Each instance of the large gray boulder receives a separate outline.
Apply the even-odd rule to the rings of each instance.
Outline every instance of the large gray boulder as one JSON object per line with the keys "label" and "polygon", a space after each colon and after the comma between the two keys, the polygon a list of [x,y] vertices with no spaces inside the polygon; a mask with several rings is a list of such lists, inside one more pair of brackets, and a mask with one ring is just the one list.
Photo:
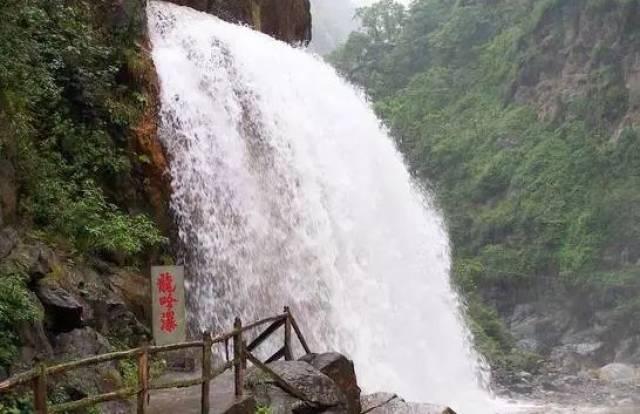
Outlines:
{"label": "large gray boulder", "polygon": [[598,372],[599,378],[609,383],[628,384],[633,384],[640,381],[639,372],[634,367],[620,363],[611,363],[601,368]]}
{"label": "large gray boulder", "polygon": [[52,249],[39,242],[28,241],[20,238],[20,235],[14,232],[9,229],[5,229],[8,239],[5,239],[6,249],[10,248],[7,256],[4,257],[3,264],[6,266],[18,269],[23,273],[27,283],[32,284],[49,274],[60,268],[60,260]]}
{"label": "large gray boulder", "polygon": [[361,413],[367,413],[378,407],[384,406],[388,403],[397,398],[397,394],[382,392],[371,394],[361,396]]}
{"label": "large gray boulder", "polygon": [[246,386],[254,396],[258,405],[269,406],[273,414],[288,414],[292,413],[303,414],[328,412],[348,414],[347,403],[344,395],[338,388],[333,380],[305,361],[276,361],[268,365],[274,372],[280,376],[289,384],[305,396],[305,400],[303,401],[282,390],[273,379],[263,372],[254,367],[247,372]]}
{"label": "large gray boulder", "polygon": [[384,393],[378,393],[362,397],[362,414],[457,414],[451,408],[429,404],[421,403],[412,403],[408,402],[394,394]]}
{"label": "large gray boulder", "polygon": [[324,353],[322,354],[308,354],[299,359],[311,364],[315,368],[333,380],[336,385],[344,395],[346,399],[348,407],[348,411],[353,414],[359,414],[361,411],[360,397],[361,391],[358,385],[353,362],[348,359],[343,355],[338,353]]}
{"label": "large gray boulder", "polygon": [[46,325],[49,330],[53,332],[69,332],[84,325],[84,321],[89,318],[89,309],[88,305],[81,303],[80,299],[68,291],[62,288],[59,284],[52,280],[48,280],[40,283],[36,287],[35,292],[40,301],[44,306],[46,318]]}
{"label": "large gray boulder", "polygon": [[[116,361],[111,362],[94,365],[72,370],[58,376],[57,380],[58,388],[68,400],[76,400],[100,393],[108,393],[120,388],[122,384],[122,379]],[[56,361],[67,361],[94,356],[115,351],[108,340],[90,327],[76,329],[66,333],[59,334],[54,341],[54,352]],[[116,401],[104,405],[103,410],[109,413],[129,413],[131,408],[129,403]]]}
{"label": "large gray boulder", "polygon": [[631,364],[640,364],[640,334],[623,340],[617,345],[615,352],[614,361],[615,362]]}

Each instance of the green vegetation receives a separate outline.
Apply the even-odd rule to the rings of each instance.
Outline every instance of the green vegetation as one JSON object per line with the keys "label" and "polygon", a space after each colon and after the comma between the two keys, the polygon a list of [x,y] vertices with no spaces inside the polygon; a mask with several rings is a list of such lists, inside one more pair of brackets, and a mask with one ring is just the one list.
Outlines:
{"label": "green vegetation", "polygon": [[146,247],[160,244],[163,239],[148,217],[123,211],[115,205],[126,200],[108,201],[108,194],[114,197],[132,180],[132,156],[128,141],[129,130],[140,120],[146,100],[135,83],[133,74],[142,60],[134,27],[109,28],[102,22],[104,11],[92,2],[39,1],[33,0],[13,0],[0,7],[0,18],[3,22],[0,32],[0,93],[1,157],[13,161],[18,170],[22,217],[28,217],[34,225],[70,242],[81,252],[108,250],[136,254]]}
{"label": "green vegetation", "polygon": [[[136,360],[130,359],[127,359],[119,361],[119,371],[122,377],[122,387],[137,387],[139,379],[138,372],[138,364]],[[149,376],[152,381],[161,377],[161,375],[166,371],[166,360],[158,358],[153,358],[150,363],[149,368]]]}
{"label": "green vegetation", "polygon": [[42,311],[36,306],[36,302],[27,288],[27,278],[22,270],[14,267],[6,266],[0,267],[0,365],[4,365],[13,359],[17,352],[17,337],[15,333],[15,328],[24,323],[28,323],[42,318]]}
{"label": "green vegetation", "polygon": [[[569,96],[552,95],[542,100],[514,96],[520,88],[536,88],[542,76],[559,78],[552,66],[562,59],[554,54],[556,45],[565,45],[573,8],[583,11],[601,27],[604,14],[619,20],[626,39],[637,39],[639,30],[624,17],[640,6],[637,0],[593,0],[579,4],[564,0],[468,2],[459,1],[417,0],[407,12],[385,0],[362,11],[364,31],[352,34],[347,44],[328,59],[351,80],[364,86],[374,101],[375,108],[390,127],[414,175],[430,183],[447,218],[454,249],[454,277],[465,298],[478,346],[496,367],[531,367],[536,357],[518,351],[494,310],[484,304],[489,291],[501,290],[506,297],[545,286],[565,286],[578,293],[589,292],[591,301],[598,302],[615,290],[615,304],[621,315],[637,309],[640,273],[640,133],[633,124],[621,124],[627,112],[639,110],[637,92],[627,90],[621,68],[622,58],[612,51],[612,44],[600,43],[591,51],[593,64],[587,82]],[[550,116],[541,116],[542,105],[554,108]]]}
{"label": "green vegetation", "polygon": [[255,410],[254,414],[272,414],[272,410],[271,407],[262,405],[258,405]]}
{"label": "green vegetation", "polygon": [[[145,16],[140,12],[145,2],[127,0],[121,3],[126,17],[114,18],[108,14],[112,5],[107,2],[52,0],[1,0],[0,6],[0,161],[9,162],[15,170],[19,204],[17,228],[39,234],[41,238],[68,246],[76,255],[117,254],[135,265],[135,255],[166,242],[153,222],[135,202],[131,196],[136,178],[134,173],[138,160],[131,143],[132,130],[141,120],[147,102],[139,74],[145,70],[148,61],[139,43],[142,38],[142,21],[132,16]],[[27,288],[27,279],[14,271],[0,270],[0,365],[5,365],[16,353],[15,329],[21,323],[41,317]]]}
{"label": "green vegetation", "polygon": [[2,400],[0,400],[0,413],[5,414],[30,414],[34,412],[33,403],[33,398],[30,392],[25,394],[17,395],[14,394],[3,396]]}

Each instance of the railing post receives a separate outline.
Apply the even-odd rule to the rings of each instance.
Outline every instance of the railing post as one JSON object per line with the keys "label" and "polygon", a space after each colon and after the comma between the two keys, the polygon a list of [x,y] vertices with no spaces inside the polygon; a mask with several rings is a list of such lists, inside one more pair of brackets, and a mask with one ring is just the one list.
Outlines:
{"label": "railing post", "polygon": [[241,319],[237,317],[234,322],[234,339],[233,343],[234,349],[234,376],[235,396],[240,398],[243,394],[244,384],[244,361],[243,354],[242,325]]}
{"label": "railing post", "polygon": [[246,340],[243,339],[242,342],[241,355],[241,359],[243,370],[243,372],[246,372],[247,366],[247,345]]}
{"label": "railing post", "polygon": [[306,354],[310,354],[312,352],[311,351],[294,317],[290,312],[289,314],[289,318],[291,325],[297,336]]}
{"label": "railing post", "polygon": [[147,412],[149,389],[149,361],[148,344],[144,343],[142,347],[142,351],[138,359],[138,389],[139,387],[137,402],[137,414],[146,414]]}
{"label": "railing post", "polygon": [[291,319],[290,310],[288,306],[284,306],[284,312],[286,316],[284,328],[284,357],[287,362],[293,360],[293,355],[291,345]]}
{"label": "railing post", "polygon": [[211,365],[212,353],[212,338],[210,332],[206,331],[203,334],[203,346],[202,369],[202,375],[203,379],[201,397],[201,414],[209,414],[210,406],[210,402],[209,398],[210,394]]}
{"label": "railing post", "polygon": [[43,363],[38,366],[38,375],[33,381],[34,403],[35,412],[38,414],[47,414],[48,410],[47,403],[47,374],[46,365]]}

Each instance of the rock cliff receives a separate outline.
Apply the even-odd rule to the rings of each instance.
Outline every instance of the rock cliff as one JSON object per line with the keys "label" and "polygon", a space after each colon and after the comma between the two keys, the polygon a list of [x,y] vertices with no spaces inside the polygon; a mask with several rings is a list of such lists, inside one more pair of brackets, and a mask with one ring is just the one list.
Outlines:
{"label": "rock cliff", "polygon": [[[559,3],[545,9],[530,36],[523,40],[522,46],[526,56],[519,65],[508,93],[509,100],[536,108],[539,120],[561,126],[580,118],[598,134],[605,136],[611,146],[615,146],[623,132],[636,129],[640,120],[640,31],[640,2],[603,1],[586,3],[578,2]],[[612,362],[640,364],[640,335],[628,312],[624,313],[625,301],[637,294],[637,287],[622,288],[613,282],[599,291],[591,286],[568,286],[556,282],[558,275],[551,273],[539,278],[535,285],[513,290],[498,287],[486,290],[486,295],[504,317],[508,326],[522,348],[548,356],[559,369],[571,372],[596,368]],[[640,262],[640,241],[625,230],[617,232],[604,243],[601,251],[591,253],[598,264],[597,273],[620,269],[635,273]],[[633,229],[635,219],[625,216],[627,209],[637,209],[637,202],[630,196],[625,202],[631,207],[618,206],[619,220],[627,220],[624,229]]]}
{"label": "rock cliff", "polygon": [[590,117],[591,123],[604,123],[618,135],[622,129],[640,122],[640,102],[637,92],[640,88],[640,54],[637,31],[640,26],[640,6],[636,1],[626,2],[607,1],[585,5],[579,2],[571,2],[546,9],[531,36],[527,39],[528,57],[521,63],[510,91],[512,98],[518,102],[536,105],[541,120],[558,120],[565,116],[570,106],[583,99],[595,100]]}
{"label": "rock cliff", "polygon": [[168,0],[171,2],[180,5],[186,6],[215,15],[224,20],[234,23],[245,24],[276,38],[291,43],[300,43],[307,44],[311,39],[311,16],[309,0]]}

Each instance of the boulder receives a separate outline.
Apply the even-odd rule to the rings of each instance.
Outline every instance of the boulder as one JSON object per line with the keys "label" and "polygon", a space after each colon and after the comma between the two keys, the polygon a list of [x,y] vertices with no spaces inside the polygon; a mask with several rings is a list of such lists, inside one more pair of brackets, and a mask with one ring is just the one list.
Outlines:
{"label": "boulder", "polygon": [[179,5],[186,6],[215,15],[229,22],[248,25],[277,39],[291,43],[308,43],[311,39],[311,13],[309,0],[168,0]]}
{"label": "boulder", "polygon": [[57,359],[72,359],[86,357],[111,352],[113,349],[108,340],[90,327],[80,329],[76,329],[66,333],[61,333],[55,337],[54,346],[54,353]]}
{"label": "boulder", "polygon": [[628,365],[620,363],[611,363],[599,369],[598,374],[599,378],[609,383],[626,384],[633,384],[640,380],[637,370]]}
{"label": "boulder", "polygon": [[574,343],[562,345],[553,348],[550,354],[550,358],[557,366],[568,372],[577,372],[584,368],[589,368],[594,366],[594,361],[602,360],[602,356],[604,349],[604,343],[599,342],[588,342]]}
{"label": "boulder", "polygon": [[110,275],[108,279],[110,288],[121,297],[127,306],[127,308],[133,312],[139,320],[151,320],[151,292],[150,279],[141,274],[128,271],[119,271]]}
{"label": "boulder", "polygon": [[423,403],[412,403],[408,402],[394,394],[381,393],[363,397],[362,402],[363,409],[362,414],[451,414],[456,414],[455,411],[448,407],[441,406]]}
{"label": "boulder", "polygon": [[256,414],[256,400],[251,396],[244,396],[239,399],[236,399],[230,404],[231,405],[221,410],[222,414]]}
{"label": "boulder", "polygon": [[[36,320],[37,321],[23,322],[17,327],[17,333],[21,344],[20,351],[20,356],[16,368],[20,366],[27,368],[32,367],[35,362],[49,360],[53,355],[53,349],[47,336],[42,321]],[[34,297],[33,303],[38,303]]]}
{"label": "boulder", "polygon": [[[122,379],[117,367],[117,363],[113,361],[68,371],[58,376],[57,389],[63,392],[68,399],[73,400],[81,399],[93,394],[110,392],[122,387]],[[111,352],[113,348],[107,339],[91,328],[86,327],[81,329],[77,329],[58,335],[54,341],[54,353],[57,361],[68,361]],[[111,413],[129,413],[131,408],[129,402],[112,402],[104,405],[104,411]]]}
{"label": "boulder", "polygon": [[33,283],[58,269],[60,265],[60,261],[54,251],[42,243],[38,242],[31,243],[24,240],[20,240],[19,236],[9,231],[7,234],[9,238],[8,244],[11,248],[8,255],[5,258],[5,262],[10,266],[20,270],[28,279],[26,280],[29,284]]}
{"label": "boulder", "polygon": [[40,243],[36,243],[35,245],[29,247],[27,255],[28,259],[28,263],[27,270],[32,279],[33,280],[42,278],[51,273],[59,266],[59,259],[52,249]]}
{"label": "boulder", "polygon": [[516,305],[507,320],[510,332],[512,333],[520,348],[532,352],[543,352],[559,344],[560,340],[570,323],[570,315],[565,311],[554,307],[546,308],[543,312],[533,304],[529,303],[525,303]]}
{"label": "boulder", "polygon": [[149,337],[149,330],[137,320],[135,316],[127,307],[121,299],[111,294],[111,295],[95,298],[85,299],[90,305],[92,309],[92,318],[86,323],[104,335],[114,336],[124,339],[129,346],[137,346]]}
{"label": "boulder", "polygon": [[98,273],[91,267],[84,265],[80,265],[68,271],[63,283],[68,290],[75,293],[90,310],[86,315],[85,324],[92,327],[104,335],[125,338],[130,346],[137,346],[145,339],[148,331],[138,320],[127,304],[110,283],[110,279],[104,275]]}
{"label": "boulder", "polygon": [[63,288],[54,281],[50,280],[45,280],[38,283],[35,289],[35,293],[40,300],[44,307],[45,312],[46,328],[55,333],[64,332],[69,332],[84,325],[84,321],[90,318],[88,306],[82,304],[78,298],[68,291]]}
{"label": "boulder", "polygon": [[270,413],[273,414],[311,413],[321,412],[323,410],[315,410],[307,405],[302,401],[291,395],[273,383],[267,384],[258,384],[250,383],[249,388],[254,396],[257,406],[269,407]]}
{"label": "boulder", "polygon": [[369,412],[375,408],[382,406],[388,403],[393,399],[398,398],[396,394],[383,392],[373,393],[375,394],[363,395],[360,400],[361,404],[361,412],[364,413]]}
{"label": "boulder", "polygon": [[358,385],[353,363],[343,355],[338,353],[324,353],[322,354],[308,354],[299,359],[311,364],[315,368],[333,380],[336,385],[344,394],[346,398],[349,412],[355,414],[359,414],[361,411],[360,397],[361,391]]}
{"label": "boulder", "polygon": [[620,342],[616,348],[615,353],[615,358],[614,362],[618,362],[623,363],[640,365],[640,334],[632,337],[624,339]]}
{"label": "boulder", "polygon": [[277,361],[267,365],[293,387],[301,392],[306,398],[302,401],[281,389],[270,376],[255,367],[251,368],[247,374],[246,386],[255,397],[258,404],[270,407],[273,414],[283,414],[293,412],[303,414],[324,412],[328,410],[337,413],[347,413],[347,402],[344,395],[330,378],[305,361]]}

